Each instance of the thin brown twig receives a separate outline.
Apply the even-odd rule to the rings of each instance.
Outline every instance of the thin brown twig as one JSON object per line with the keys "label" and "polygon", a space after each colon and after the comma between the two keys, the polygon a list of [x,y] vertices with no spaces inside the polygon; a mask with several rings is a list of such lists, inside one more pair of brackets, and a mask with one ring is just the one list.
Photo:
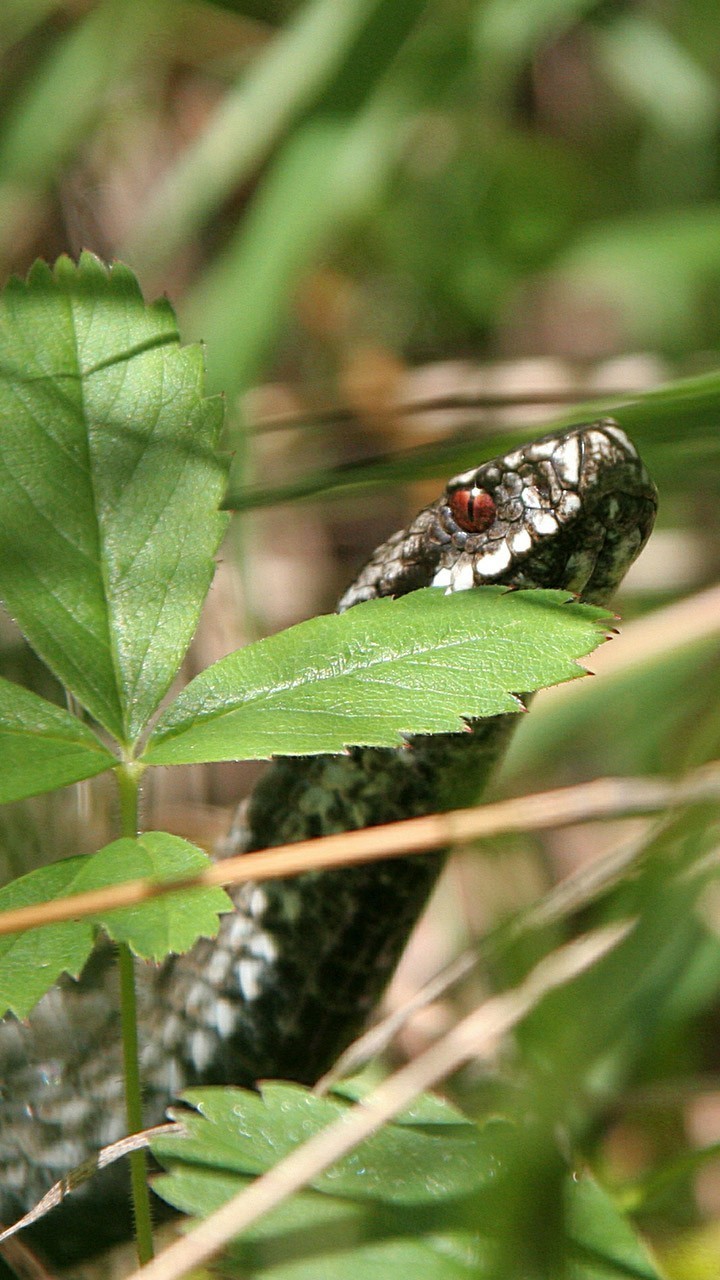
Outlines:
{"label": "thin brown twig", "polygon": [[16,909],[0,914],[0,936],[32,928],[139,904],[179,890],[288,877],[321,868],[335,868],[439,849],[490,836],[632,815],[650,814],[672,806],[702,804],[720,799],[720,763],[714,761],[679,780],[648,778],[601,778],[588,783],[538,793],[475,808],[457,810],[281,846],[224,859],[195,874],[158,883],[144,878],[102,889],[88,891],[51,902]]}
{"label": "thin brown twig", "polygon": [[[598,673],[607,676],[620,674],[641,662],[667,655],[688,644],[715,635],[720,627],[720,586],[714,586],[670,605],[647,617],[631,622],[613,642],[596,651],[593,664]],[[162,884],[141,880],[49,903],[0,914],[0,936],[33,927],[129,905],[136,905],[151,898],[199,884],[230,884],[243,882],[244,875],[233,876],[233,861],[228,859],[216,865],[214,871]],[[583,696],[585,682],[570,682],[541,692],[537,696],[535,716],[557,696],[561,699]],[[307,864],[298,867],[296,872],[326,865],[319,860],[324,848],[322,840],[311,843]],[[270,862],[264,870],[257,870],[254,879],[270,878]],[[497,806],[485,806],[482,812],[491,816]],[[619,816],[609,812],[605,814],[591,814],[587,818]],[[218,866],[229,874],[227,879],[217,877]],[[297,844],[293,848],[298,851],[306,846]],[[362,861],[363,855],[358,853],[355,860]],[[508,830],[529,829],[512,826]],[[263,860],[271,856],[267,853],[262,853]],[[385,828],[373,828],[377,834]],[[573,820],[582,821],[582,814]],[[478,838],[486,833],[480,830]]]}
{"label": "thin brown twig", "polygon": [[382,1083],[370,1096],[351,1108],[336,1121],[291,1152],[202,1223],[131,1276],[129,1280],[176,1280],[214,1256],[224,1245],[339,1160],[411,1104],[415,1098],[473,1058],[494,1056],[503,1037],[538,1004],[548,992],[575,979],[623,941],[634,924],[627,921],[597,930],[562,947],[543,959],[517,988],[487,1000],[426,1051]]}

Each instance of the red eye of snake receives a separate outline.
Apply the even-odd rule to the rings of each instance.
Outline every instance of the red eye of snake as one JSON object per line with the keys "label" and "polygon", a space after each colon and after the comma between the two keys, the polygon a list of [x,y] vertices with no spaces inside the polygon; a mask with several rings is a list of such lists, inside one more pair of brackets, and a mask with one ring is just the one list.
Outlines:
{"label": "red eye of snake", "polygon": [[475,487],[457,489],[450,495],[449,506],[453,517],[458,526],[466,532],[482,532],[490,526],[495,518],[496,512],[495,502],[488,492]]}

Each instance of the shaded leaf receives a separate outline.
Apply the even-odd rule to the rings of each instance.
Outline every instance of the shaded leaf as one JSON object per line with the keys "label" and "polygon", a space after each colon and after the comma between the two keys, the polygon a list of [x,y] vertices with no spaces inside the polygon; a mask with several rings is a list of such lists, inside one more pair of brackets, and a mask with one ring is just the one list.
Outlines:
{"label": "shaded leaf", "polygon": [[[499,1259],[505,1256],[502,1233],[518,1223],[503,1212],[505,1194],[512,1196],[514,1158],[508,1140],[519,1137],[515,1125],[497,1118],[477,1127],[452,1106],[425,1094],[401,1120],[391,1123],[248,1229],[230,1248],[219,1266],[222,1276],[296,1280],[369,1280],[403,1266],[409,1275],[450,1280],[473,1276],[478,1280],[497,1280]],[[177,1208],[207,1217],[303,1141],[342,1116],[348,1106],[336,1097],[320,1098],[294,1085],[265,1083],[260,1096],[240,1090],[190,1089],[184,1096],[200,1113],[181,1115],[189,1136],[173,1135],[154,1140],[153,1151],[170,1172],[154,1181],[155,1190]],[[642,1241],[605,1191],[587,1175],[565,1180],[565,1276],[570,1280],[661,1280]],[[342,1090],[357,1092],[352,1084]]]}
{"label": "shaded leaf", "polygon": [[398,600],[383,599],[356,606],[344,614],[316,618],[229,655],[200,674],[160,718],[143,757],[147,763],[164,764],[342,751],[348,745],[398,746],[403,735],[463,731],[464,720],[523,710],[514,695],[580,676],[576,659],[594,649],[611,616],[604,610],[569,602],[566,591],[507,591],[503,587],[488,587],[446,596],[438,589],[419,590]]}
{"label": "shaded leaf", "polygon": [[[231,908],[230,900],[221,888],[198,888],[167,895],[142,904],[75,921],[49,925],[0,938],[0,1014],[8,1010],[23,1018],[63,972],[77,976],[93,948],[95,925],[101,925],[113,940],[126,942],[138,956],[158,961],[170,953],[187,950],[201,936],[214,936],[218,927],[218,913]],[[0,890],[0,911],[38,904],[63,896],[118,884],[136,877],[151,877],[161,881],[199,871],[210,862],[202,850],[175,836],[162,832],[147,832],[136,839],[122,838],[111,843],[93,855],[69,858],[27,874]]]}
{"label": "shaded leaf", "polygon": [[[505,1122],[490,1122],[482,1131],[450,1106],[444,1123],[437,1121],[428,1127],[421,1121],[388,1125],[311,1183],[317,1190],[353,1200],[416,1206],[467,1194],[493,1181],[498,1172],[498,1162],[492,1150],[498,1128],[506,1130]],[[264,1172],[298,1145],[346,1113],[349,1103],[337,1097],[319,1097],[296,1085],[274,1082],[263,1084],[261,1095],[238,1089],[190,1089],[182,1097],[199,1110],[197,1115],[182,1116],[188,1135],[159,1138],[152,1148],[164,1162],[177,1160],[250,1176]],[[438,1166],[439,1138],[447,1143],[447,1159]]]}
{"label": "shaded leaf", "polygon": [[[10,1011],[20,1018],[26,1017],[35,1004],[50,988],[63,972],[77,978],[92,949],[94,936],[92,923],[88,918],[80,921],[68,921],[0,938],[0,1015]],[[14,881],[0,890],[0,910],[9,910],[38,904],[70,893],[80,858],[73,858],[42,868]]]}
{"label": "shaded leaf", "polygon": [[[415,1119],[389,1125],[291,1199],[249,1229],[221,1264],[223,1276],[266,1274],[276,1280],[283,1278],[338,1280],[396,1274],[395,1267],[405,1266],[411,1275],[434,1280],[456,1280],[478,1274],[477,1267],[490,1245],[475,1232],[469,1232],[455,1205],[470,1191],[492,1189],[500,1168],[492,1149],[507,1124],[491,1122],[480,1130],[449,1105],[440,1121],[441,1103],[429,1097],[418,1100]],[[157,1140],[152,1149],[172,1172],[154,1181],[155,1190],[177,1208],[204,1216],[220,1207],[255,1174],[265,1171],[300,1142],[346,1113],[348,1104],[336,1097],[320,1098],[295,1085],[265,1083],[260,1096],[241,1090],[193,1089],[184,1095],[202,1114],[182,1116],[191,1136]],[[433,1117],[426,1126],[423,1113]]]}
{"label": "shaded leaf", "polygon": [[[113,940],[126,942],[137,955],[145,959],[159,961],[169,954],[187,951],[200,936],[212,937],[217,933],[219,913],[232,909],[232,903],[224,890],[218,887],[199,887],[167,894],[139,905],[104,913],[96,918]],[[184,839],[164,832],[148,831],[136,838],[120,838],[82,861],[83,865],[73,886],[72,893],[122,883],[130,879],[144,877],[159,882],[196,873],[211,863],[205,852]]]}
{"label": "shaded leaf", "polygon": [[[232,910],[232,903],[222,887],[184,889],[136,906],[131,906],[99,916],[99,922],[116,942],[125,942],[144,960],[159,960],[173,952],[187,951],[199,937],[214,937],[218,930],[218,913]],[[109,884],[121,884],[128,879],[147,877],[160,882],[180,876],[190,876],[211,864],[205,852],[178,836],[170,836],[166,831],[147,831],[133,840],[124,836],[85,860],[87,871],[79,876],[74,892],[78,893]]]}
{"label": "shaded leaf", "polygon": [[98,774],[115,765],[118,761],[99,741],[89,728],[68,712],[20,686],[0,678],[0,803],[5,803],[60,787]]}

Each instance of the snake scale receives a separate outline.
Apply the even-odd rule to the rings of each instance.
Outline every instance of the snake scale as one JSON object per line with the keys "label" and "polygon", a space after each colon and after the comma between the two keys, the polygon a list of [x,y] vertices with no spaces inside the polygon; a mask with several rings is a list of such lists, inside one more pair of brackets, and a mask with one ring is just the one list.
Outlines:
{"label": "snake scale", "polygon": [[[384,988],[442,867],[442,854],[430,854],[240,888],[233,894],[237,912],[223,917],[217,939],[200,941],[189,954],[139,972],[140,1030],[146,1123],[161,1121],[168,1103],[187,1084],[252,1084],[257,1078],[278,1077],[310,1084],[322,1073],[362,1027]],[[545,437],[452,479],[440,497],[376,551],[338,605],[341,610],[377,596],[397,596],[430,584],[454,591],[486,583],[564,589],[591,603],[606,603],[649,536],[656,509],[656,491],[632,444],[614,421],[605,419]],[[29,1209],[58,1177],[125,1132],[115,969],[111,947],[100,945],[78,983],[66,980],[46,995],[24,1024],[8,1017],[0,1027],[0,1220],[7,1224]],[[417,738],[402,749],[359,748],[343,756],[278,759],[270,765],[227,844],[227,851],[252,850],[449,808],[475,799],[518,717],[500,716],[472,723],[472,732]],[[54,1257],[70,1257],[125,1231],[126,1225],[115,1167],[105,1170],[45,1219],[39,1236],[53,1242]],[[107,1195],[115,1196],[113,1212],[107,1213]]]}

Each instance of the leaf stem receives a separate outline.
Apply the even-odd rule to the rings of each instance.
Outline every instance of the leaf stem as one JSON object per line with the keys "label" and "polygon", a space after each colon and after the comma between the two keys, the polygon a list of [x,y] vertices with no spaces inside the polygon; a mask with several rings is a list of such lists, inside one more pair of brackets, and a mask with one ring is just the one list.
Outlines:
{"label": "leaf stem", "polygon": [[[127,943],[120,942],[118,946],[118,955],[126,1111],[129,1134],[139,1132],[143,1129],[142,1098],[138,1046],[137,1011],[134,958]],[[147,1166],[145,1150],[133,1151],[129,1156],[136,1245],[139,1261],[142,1266],[153,1258],[152,1223],[147,1178]],[[115,769],[119,789],[121,824],[121,835],[134,838],[138,833],[139,783],[140,772],[129,763]]]}

